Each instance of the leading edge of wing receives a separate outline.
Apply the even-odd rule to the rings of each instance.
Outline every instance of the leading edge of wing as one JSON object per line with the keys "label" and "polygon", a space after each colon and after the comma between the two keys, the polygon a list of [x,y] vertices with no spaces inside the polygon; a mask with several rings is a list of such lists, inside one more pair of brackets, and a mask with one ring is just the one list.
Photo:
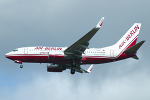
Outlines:
{"label": "leading edge of wing", "polygon": [[66,52],[70,53],[74,53],[75,50],[78,50],[79,46],[82,45],[83,45],[90,40],[101,27],[103,23],[104,19],[104,17],[102,17],[102,18],[96,26],[97,27],[95,27],[81,38],[69,47],[63,52],[66,54],[68,53]]}

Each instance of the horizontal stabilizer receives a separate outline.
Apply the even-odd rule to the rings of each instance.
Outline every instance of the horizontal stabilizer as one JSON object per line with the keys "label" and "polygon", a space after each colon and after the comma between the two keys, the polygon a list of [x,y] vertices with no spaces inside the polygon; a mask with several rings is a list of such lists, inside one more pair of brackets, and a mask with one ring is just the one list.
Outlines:
{"label": "horizontal stabilizer", "polygon": [[136,55],[131,58],[138,60],[139,58],[138,59],[137,55]]}
{"label": "horizontal stabilizer", "polygon": [[141,46],[145,41],[146,40],[142,41],[133,46],[123,52],[126,54],[132,53],[136,53],[136,52]]}

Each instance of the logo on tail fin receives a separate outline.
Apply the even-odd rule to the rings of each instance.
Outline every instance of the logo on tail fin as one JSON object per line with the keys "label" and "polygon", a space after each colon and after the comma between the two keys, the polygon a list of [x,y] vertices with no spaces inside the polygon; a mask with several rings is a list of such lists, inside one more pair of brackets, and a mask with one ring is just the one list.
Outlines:
{"label": "logo on tail fin", "polygon": [[103,23],[103,22],[103,18],[99,24],[101,27]]}
{"label": "logo on tail fin", "polygon": [[137,24],[134,28],[134,29],[131,30],[127,35],[126,37],[125,35],[125,38],[119,46],[119,48],[120,50],[122,46],[123,47],[125,43],[129,40],[130,40],[131,37],[139,30],[139,26]]}

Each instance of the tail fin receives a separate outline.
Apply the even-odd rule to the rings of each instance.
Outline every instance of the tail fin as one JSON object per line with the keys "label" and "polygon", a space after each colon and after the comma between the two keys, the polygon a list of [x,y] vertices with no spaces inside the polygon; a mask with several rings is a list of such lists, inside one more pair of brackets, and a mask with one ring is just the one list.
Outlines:
{"label": "tail fin", "polygon": [[118,50],[122,52],[135,45],[136,43],[139,32],[140,31],[141,23],[135,23],[125,34],[115,45],[117,49],[118,47]]}

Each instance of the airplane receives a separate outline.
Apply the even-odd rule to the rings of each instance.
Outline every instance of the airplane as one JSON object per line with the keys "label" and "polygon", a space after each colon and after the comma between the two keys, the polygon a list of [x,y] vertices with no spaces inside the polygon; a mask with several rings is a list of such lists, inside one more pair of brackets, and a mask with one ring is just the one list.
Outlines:
{"label": "airplane", "polygon": [[[9,59],[15,61],[13,62],[21,64],[19,68],[23,68],[22,62],[39,63],[48,63],[47,66],[47,72],[61,72],[67,69],[70,69],[70,73],[73,74],[75,74],[75,72],[84,73],[90,73],[94,65],[95,64],[99,64],[112,62],[121,60],[132,57],[130,58],[138,59],[137,55],[137,51],[145,41],[145,40],[142,41],[136,44],[136,43],[139,33],[141,25],[141,23],[135,23],[123,36],[117,43],[111,46],[106,47],[102,48],[88,48],[90,39],[92,38],[101,27],[103,23],[104,19],[104,17],[102,17],[102,18],[96,26],[90,31],[77,41],[75,43],[68,47],[43,47],[39,46],[35,47],[23,47],[15,49],[12,51],[6,54],[5,53],[5,57]],[[87,69],[89,70],[85,70],[81,68],[81,65],[85,65],[87,64],[91,64],[91,66]]]}

